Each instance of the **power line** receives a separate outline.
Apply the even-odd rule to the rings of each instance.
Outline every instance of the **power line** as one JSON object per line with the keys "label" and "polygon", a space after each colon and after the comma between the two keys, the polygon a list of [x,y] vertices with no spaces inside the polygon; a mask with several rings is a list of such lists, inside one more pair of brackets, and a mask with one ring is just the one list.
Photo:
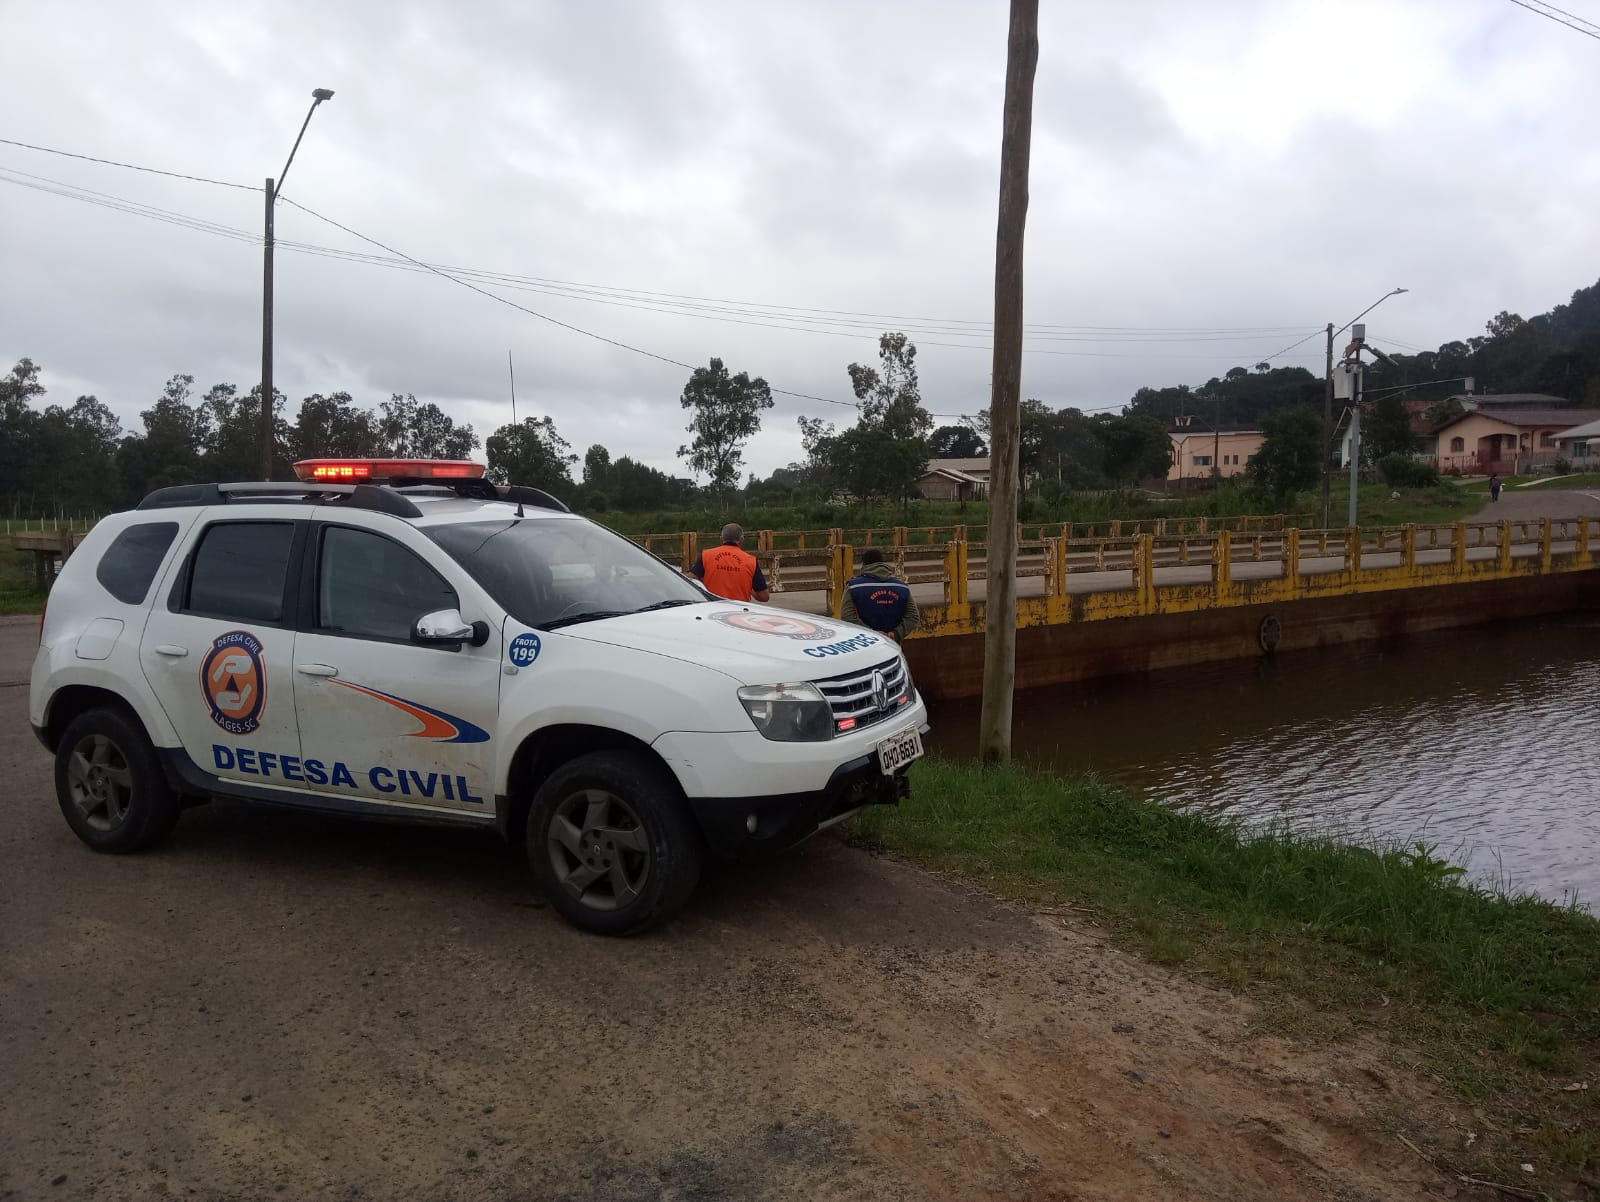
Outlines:
{"label": "power line", "polygon": [[[283,202],[346,233],[416,265],[487,298],[509,306],[538,319],[597,341],[691,371],[697,370],[693,365],[582,328],[549,316],[415,259],[376,239],[361,233],[286,196],[281,196]],[[771,387],[772,393],[801,399],[859,409],[859,402],[850,402]]]}
{"label": "power line", "polygon": [[0,167],[0,181],[132,215],[140,216],[193,230],[246,242],[260,243],[260,235],[206,220],[78,187],[44,177]]}
{"label": "power line", "polygon": [[1511,0],[1511,2],[1529,11],[1545,17],[1585,35],[1600,40],[1600,26],[1594,23],[1539,0]]}
{"label": "power line", "polygon": [[[911,332],[944,334],[948,336],[988,337],[989,319],[947,318],[833,309],[734,300],[596,284],[441,264],[427,264],[426,269],[438,268],[453,275],[481,278],[484,282],[533,284],[608,297],[636,298],[677,307],[760,316],[788,315],[789,320],[838,325],[879,326],[883,323],[913,323],[942,328],[923,328]],[[1032,323],[1026,327],[1040,339],[1055,341],[1237,341],[1288,333],[1305,327],[1303,323],[1274,326],[1151,327]],[[180,173],[2,138],[0,143],[93,163],[254,192],[254,186]],[[377,261],[381,257],[324,247],[315,249],[335,257]],[[421,262],[398,255],[389,261],[416,266]],[[557,290],[550,295],[568,295]]]}
{"label": "power line", "polygon": [[260,191],[253,186],[117,161],[27,143],[0,137],[0,144],[12,146],[43,153],[183,180],[248,191]]}
{"label": "power line", "polygon": [[1264,357],[1263,362],[1269,362],[1275,358],[1279,358],[1294,350],[1320,333],[1325,333],[1324,329],[1315,329],[1306,335],[1273,355]]}
{"label": "power line", "polygon": [[[690,364],[575,326],[523,305],[461,277],[470,274],[495,283],[500,288],[539,292],[568,299],[599,299],[539,286],[537,278],[469,269],[452,269],[418,260],[284,196],[283,202],[386,252],[389,258],[308,243],[280,240],[277,245],[300,253],[437,275],[488,298],[546,322],[590,338],[688,370],[696,370]],[[212,235],[258,245],[261,237],[251,232],[25,172],[0,167],[0,180],[54,195]],[[720,309],[711,313],[683,312],[676,308],[612,301],[628,307],[681,316],[691,316],[764,328],[860,337],[860,331],[804,327],[763,320],[748,320],[732,315],[741,311],[759,319],[775,315],[758,310]],[[1034,347],[1028,353],[1064,356],[1150,358],[1165,357],[1146,352],[1139,353],[1083,350],[1057,350]],[[775,388],[775,394],[843,407],[860,408],[859,403]],[[991,348],[980,344],[931,341],[919,338],[919,345],[986,351]],[[1315,330],[1273,357],[1281,357],[1317,334]],[[1235,341],[1231,338],[1174,338],[1169,341]],[[958,421],[965,415],[933,413],[932,417]],[[1112,330],[1116,327],[1056,327]],[[1257,330],[1269,330],[1275,327],[1239,327]],[[671,294],[645,294],[664,298]],[[1096,408],[1122,408],[1119,404]],[[1218,357],[1236,360],[1236,355]],[[581,290],[590,286],[570,285]]]}

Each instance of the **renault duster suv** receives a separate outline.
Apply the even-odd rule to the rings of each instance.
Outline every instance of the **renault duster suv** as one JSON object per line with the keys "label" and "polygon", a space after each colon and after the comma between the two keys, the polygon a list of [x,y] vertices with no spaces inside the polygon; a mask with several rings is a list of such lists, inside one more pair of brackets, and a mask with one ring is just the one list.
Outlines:
{"label": "renault duster suv", "polygon": [[610,935],[639,931],[670,917],[693,892],[704,857],[784,847],[865,806],[907,797],[906,765],[921,755],[926,713],[897,645],[875,632],[802,614],[723,601],[634,543],[578,516],[538,489],[491,486],[472,462],[323,460],[296,464],[298,482],[167,487],[98,524],[64,566],[49,599],[31,682],[30,721],[55,758],[59,807],[79,839],[100,852],[138,851],[165,837],[186,805],[214,797],[296,806],[349,815],[494,827],[527,850],[529,865],[553,906],[578,927]]}

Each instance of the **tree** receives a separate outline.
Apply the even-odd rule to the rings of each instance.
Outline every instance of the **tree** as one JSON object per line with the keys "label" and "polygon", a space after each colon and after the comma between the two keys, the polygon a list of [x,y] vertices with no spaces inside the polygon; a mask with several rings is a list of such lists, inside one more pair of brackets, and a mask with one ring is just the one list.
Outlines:
{"label": "tree", "polygon": [[126,495],[134,499],[158,487],[196,482],[202,478],[202,457],[211,437],[210,415],[206,410],[190,404],[194,376],[180,373],[172,376],[153,405],[140,414],[145,429],[142,437],[126,439],[118,450],[118,461]]}
{"label": "tree", "polygon": [[39,381],[40,369],[31,359],[22,358],[0,382],[0,494],[13,512],[19,512],[28,507],[23,499],[28,483],[29,468],[35,457],[32,450],[38,415],[31,407],[32,399],[45,394],[45,388]]}
{"label": "tree", "polygon": [[583,484],[600,488],[608,482],[612,466],[609,450],[601,444],[592,444],[583,457]]}
{"label": "tree", "polygon": [[1165,477],[1172,463],[1173,444],[1164,425],[1151,417],[1138,414],[1120,416],[1105,414],[1096,419],[1101,442],[1104,449],[1102,461],[1104,474],[1112,484],[1133,485],[1152,477]]}
{"label": "tree", "polygon": [[1363,435],[1363,456],[1375,461],[1390,456],[1409,456],[1420,447],[1422,440],[1412,432],[1409,413],[1405,403],[1399,394],[1389,394],[1378,399],[1374,404],[1370,427]]}
{"label": "tree", "polygon": [[1438,427],[1460,416],[1466,412],[1465,408],[1459,399],[1452,396],[1436,402],[1427,409],[1426,417],[1431,427]]}
{"label": "tree", "polygon": [[293,431],[292,441],[294,458],[374,458],[379,456],[381,442],[377,417],[371,410],[357,407],[348,391],[329,394],[313,394],[303,398]]}
{"label": "tree", "polygon": [[661,509],[676,505],[687,505],[696,499],[698,491],[692,481],[669,476],[657,469],[624,456],[612,462],[608,498],[620,509],[631,512]]}
{"label": "tree", "polygon": [[569,445],[556,431],[552,418],[529,416],[518,423],[501,426],[487,439],[488,478],[500,484],[512,483],[540,488],[557,496],[570,495],[573,485],[569,468],[578,461]]}
{"label": "tree", "polygon": [[114,461],[121,434],[121,422],[94,396],[81,396],[70,408],[50,404],[32,425],[28,470],[28,492],[34,509],[59,515],[112,508],[122,499]]}
{"label": "tree", "polygon": [[[857,425],[837,435],[827,434],[815,440],[820,449],[825,446],[831,469],[846,489],[863,500],[883,498],[907,501],[914,495],[929,457],[928,433],[933,421],[920,402],[920,388],[915,365],[916,348],[903,333],[884,333],[880,338],[878,368],[851,363],[847,369],[862,413]],[[802,437],[806,439],[806,427],[802,423]]]}
{"label": "tree", "polygon": [[709,477],[709,487],[717,494],[720,503],[725,504],[728,493],[738,487],[743,445],[759,431],[761,412],[774,407],[770,389],[765,380],[742,372],[732,376],[719,358],[712,358],[706,368],[695,368],[680,397],[682,408],[694,410],[687,431],[694,436],[690,444],[680,447],[677,455],[687,460],[692,470]]}
{"label": "tree", "polygon": [[1247,469],[1252,483],[1275,498],[1285,501],[1296,493],[1313,487],[1320,481],[1322,422],[1321,414],[1308,406],[1295,406],[1263,417],[1260,424],[1264,437],[1261,449],[1250,459]]}
{"label": "tree", "polygon": [[[199,406],[208,427],[203,473],[206,478],[218,481],[252,480],[260,474],[259,437],[260,389],[258,385],[242,398],[233,384],[217,384],[209,390]],[[275,478],[288,478],[291,474],[291,428],[275,414],[282,408],[285,398],[277,393],[275,402],[273,473]]]}
{"label": "tree", "polygon": [[380,404],[381,415],[378,420],[381,455],[397,458],[440,459],[465,459],[479,444],[479,439],[470,425],[459,426],[433,402],[419,403],[413,395],[394,393],[389,400]]}
{"label": "tree", "polygon": [[988,455],[987,443],[970,425],[942,425],[929,436],[929,453],[932,458],[974,458]]}

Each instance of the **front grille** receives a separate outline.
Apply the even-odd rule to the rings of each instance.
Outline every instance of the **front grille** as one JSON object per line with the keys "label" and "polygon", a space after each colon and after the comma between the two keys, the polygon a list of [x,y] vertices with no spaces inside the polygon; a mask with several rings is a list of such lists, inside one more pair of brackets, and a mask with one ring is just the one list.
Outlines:
{"label": "front grille", "polygon": [[[911,702],[912,690],[903,660],[897,657],[862,670],[814,682],[831,706],[836,731],[840,730],[842,723],[851,722],[844,730],[854,730],[886,720]],[[879,675],[883,681],[882,694],[888,704],[880,704]]]}

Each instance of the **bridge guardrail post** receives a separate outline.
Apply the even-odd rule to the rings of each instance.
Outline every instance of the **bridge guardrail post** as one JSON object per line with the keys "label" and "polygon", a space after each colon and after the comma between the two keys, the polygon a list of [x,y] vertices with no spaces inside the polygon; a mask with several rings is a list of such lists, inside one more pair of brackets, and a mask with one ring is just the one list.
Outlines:
{"label": "bridge guardrail post", "polygon": [[1136,552],[1137,578],[1136,582],[1139,598],[1140,612],[1147,615],[1155,612],[1155,588],[1154,573],[1155,567],[1154,544],[1154,536],[1149,534],[1136,535]]}
{"label": "bridge guardrail post", "polygon": [[1345,533],[1345,561],[1346,571],[1353,578],[1361,572],[1362,551],[1361,530],[1357,527],[1349,527]]}
{"label": "bridge guardrail post", "polygon": [[967,606],[969,602],[969,577],[968,542],[962,541],[948,544],[946,559],[946,594],[947,604],[951,606]]}
{"label": "bridge guardrail post", "polygon": [[757,550],[762,551],[769,552],[774,550],[774,532],[769,529],[764,529],[757,532]]}
{"label": "bridge guardrail post", "polygon": [[1576,566],[1580,569],[1586,569],[1593,566],[1593,553],[1591,547],[1592,528],[1590,517],[1580,517],[1577,521],[1577,535]]}
{"label": "bridge guardrail post", "polygon": [[1501,520],[1498,527],[1498,546],[1497,565],[1500,575],[1505,576],[1510,574],[1512,562],[1512,528],[1510,523]]}
{"label": "bridge guardrail post", "polygon": [[1225,604],[1229,598],[1232,590],[1231,555],[1231,532],[1225,528],[1213,534],[1213,580],[1217,604]]}
{"label": "bridge guardrail post", "polygon": [[1408,577],[1415,578],[1417,574],[1417,532],[1415,524],[1407,524],[1401,530],[1401,543],[1402,563]]}
{"label": "bridge guardrail post", "polygon": [[1291,597],[1297,597],[1300,591],[1301,582],[1300,569],[1300,532],[1298,528],[1291,527],[1284,530],[1284,577],[1288,584],[1288,590]]}
{"label": "bridge guardrail post", "polygon": [[828,616],[837,616],[841,611],[845,585],[853,573],[854,557],[853,545],[837,541],[830,546],[830,556],[827,582]]}
{"label": "bridge guardrail post", "polygon": [[1465,521],[1454,523],[1451,544],[1451,566],[1453,574],[1460,576],[1465,574],[1467,565],[1467,527]]}
{"label": "bridge guardrail post", "polygon": [[1541,520],[1540,533],[1540,574],[1549,574],[1551,570],[1553,533],[1552,528],[1552,520],[1547,517]]}
{"label": "bridge guardrail post", "polygon": [[689,572],[698,556],[698,532],[686,532],[681,535],[683,552],[683,560],[682,567],[685,572]]}

